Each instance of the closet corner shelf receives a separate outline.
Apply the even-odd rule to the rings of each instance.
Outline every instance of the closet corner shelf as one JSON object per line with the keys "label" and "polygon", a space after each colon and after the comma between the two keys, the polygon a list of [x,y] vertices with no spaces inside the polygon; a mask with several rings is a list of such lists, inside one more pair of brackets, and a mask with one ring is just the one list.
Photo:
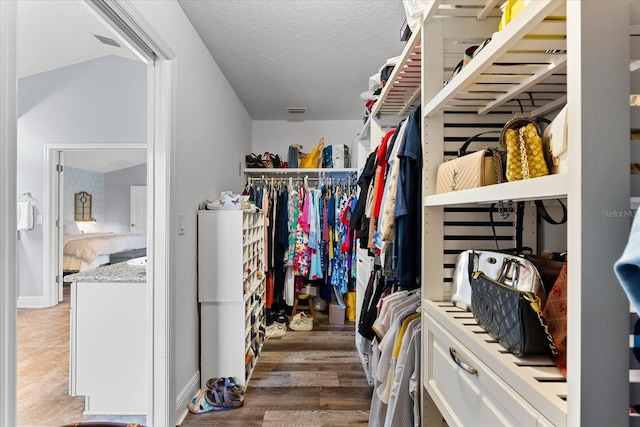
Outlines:
{"label": "closet corner shelf", "polygon": [[546,176],[520,181],[504,183],[464,190],[426,196],[424,199],[424,206],[439,206],[469,203],[488,203],[500,200],[533,200],[555,198],[565,198],[567,194],[568,183],[567,174],[554,174]]}
{"label": "closet corner shelf", "polygon": [[421,43],[421,31],[415,31],[407,42],[398,62],[395,66],[393,71],[372,110],[369,116],[388,115],[393,115],[404,116],[408,115],[416,104],[420,102],[421,86],[422,77],[421,72],[421,56],[422,52]]}

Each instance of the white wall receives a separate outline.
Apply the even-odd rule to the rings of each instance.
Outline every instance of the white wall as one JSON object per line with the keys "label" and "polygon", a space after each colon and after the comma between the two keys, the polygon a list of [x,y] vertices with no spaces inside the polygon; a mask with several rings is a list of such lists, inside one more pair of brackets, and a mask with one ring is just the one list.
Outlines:
{"label": "white wall", "polygon": [[101,229],[107,231],[112,231],[118,233],[125,233],[130,231],[130,186],[146,186],[147,182],[147,164],[135,166],[104,174],[105,199],[104,216],[104,220],[101,225]]}
{"label": "white wall", "polygon": [[364,126],[362,121],[354,120],[334,120],[330,121],[253,121],[253,138],[251,150],[257,155],[267,151],[273,154],[279,154],[283,161],[287,161],[289,144],[303,144],[303,151],[307,153],[317,144],[320,138],[324,137],[325,146],[332,144],[345,144],[351,147],[352,168],[356,166],[357,160],[355,154],[356,146],[355,139]]}
{"label": "white wall", "polygon": [[[18,85],[18,142],[17,187],[18,194],[30,191],[36,200],[35,207],[36,214],[48,215],[43,211],[44,201],[44,144],[97,143],[146,143],[146,67],[143,63],[115,56],[110,56],[19,79]],[[41,297],[43,293],[43,226],[39,224],[32,230],[21,233],[21,239],[18,243],[18,287],[19,297]]]}
{"label": "white wall", "polygon": [[[230,189],[241,191],[245,182],[239,166],[244,163],[244,155],[250,152],[252,135],[251,118],[176,1],[133,0],[133,4],[177,55],[175,145],[175,168],[172,172],[176,183],[176,190],[170,197],[173,213],[185,213],[185,234],[178,236],[174,226],[174,234],[168,237],[174,243],[175,257],[170,267],[175,272],[176,282],[168,284],[173,288],[175,317],[172,327],[175,346],[175,371],[172,379],[175,389],[169,390],[170,398],[176,398],[181,393],[191,393],[185,388],[198,370],[199,363],[198,344],[199,334],[197,308],[196,241],[196,215],[198,203],[218,196],[221,191]],[[188,401],[182,401],[175,420],[184,414]]]}

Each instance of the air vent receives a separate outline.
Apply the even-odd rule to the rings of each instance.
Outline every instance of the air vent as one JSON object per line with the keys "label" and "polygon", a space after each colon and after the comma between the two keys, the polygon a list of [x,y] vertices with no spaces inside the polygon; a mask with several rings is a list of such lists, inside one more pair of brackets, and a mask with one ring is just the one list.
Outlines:
{"label": "air vent", "polygon": [[304,114],[306,111],[306,107],[299,107],[297,108],[287,108],[287,111],[291,114]]}
{"label": "air vent", "polygon": [[118,160],[110,162],[109,163],[109,164],[117,167],[124,167],[132,164],[131,162],[124,160]]}
{"label": "air vent", "polygon": [[121,47],[121,45],[119,44],[114,40],[113,39],[97,35],[94,34],[94,37],[103,44],[115,47]]}

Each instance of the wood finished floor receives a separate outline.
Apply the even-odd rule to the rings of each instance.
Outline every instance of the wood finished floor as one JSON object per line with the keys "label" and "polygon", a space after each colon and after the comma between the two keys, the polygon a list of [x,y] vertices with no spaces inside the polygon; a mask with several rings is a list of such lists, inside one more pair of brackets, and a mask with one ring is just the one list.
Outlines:
{"label": "wood finished floor", "polygon": [[360,360],[355,350],[354,340],[355,328],[353,323],[348,323],[343,326],[329,325],[326,314],[316,313],[313,331],[288,331],[283,338],[273,338],[266,341],[245,395],[244,407],[230,411],[188,415],[180,427],[227,426],[368,426],[369,410],[373,389],[367,382]]}
{"label": "wood finished floor", "polygon": [[136,416],[121,417],[111,416],[84,416],[84,397],[69,397],[69,335],[70,307],[69,288],[65,286],[64,301],[55,307],[34,309],[18,309],[17,333],[18,381],[18,423],[18,427],[57,427],[70,423],[89,421],[134,422],[144,424],[146,417]]}

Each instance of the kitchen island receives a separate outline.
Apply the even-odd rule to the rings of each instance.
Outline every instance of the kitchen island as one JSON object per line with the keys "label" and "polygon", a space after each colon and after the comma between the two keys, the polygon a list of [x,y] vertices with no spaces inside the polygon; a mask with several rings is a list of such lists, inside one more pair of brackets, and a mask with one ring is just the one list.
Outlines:
{"label": "kitchen island", "polygon": [[146,415],[148,403],[148,380],[151,368],[148,363],[148,318],[146,275],[145,262],[138,266],[124,262],[66,276],[65,281],[71,282],[70,341],[70,396],[85,396],[85,415]]}

